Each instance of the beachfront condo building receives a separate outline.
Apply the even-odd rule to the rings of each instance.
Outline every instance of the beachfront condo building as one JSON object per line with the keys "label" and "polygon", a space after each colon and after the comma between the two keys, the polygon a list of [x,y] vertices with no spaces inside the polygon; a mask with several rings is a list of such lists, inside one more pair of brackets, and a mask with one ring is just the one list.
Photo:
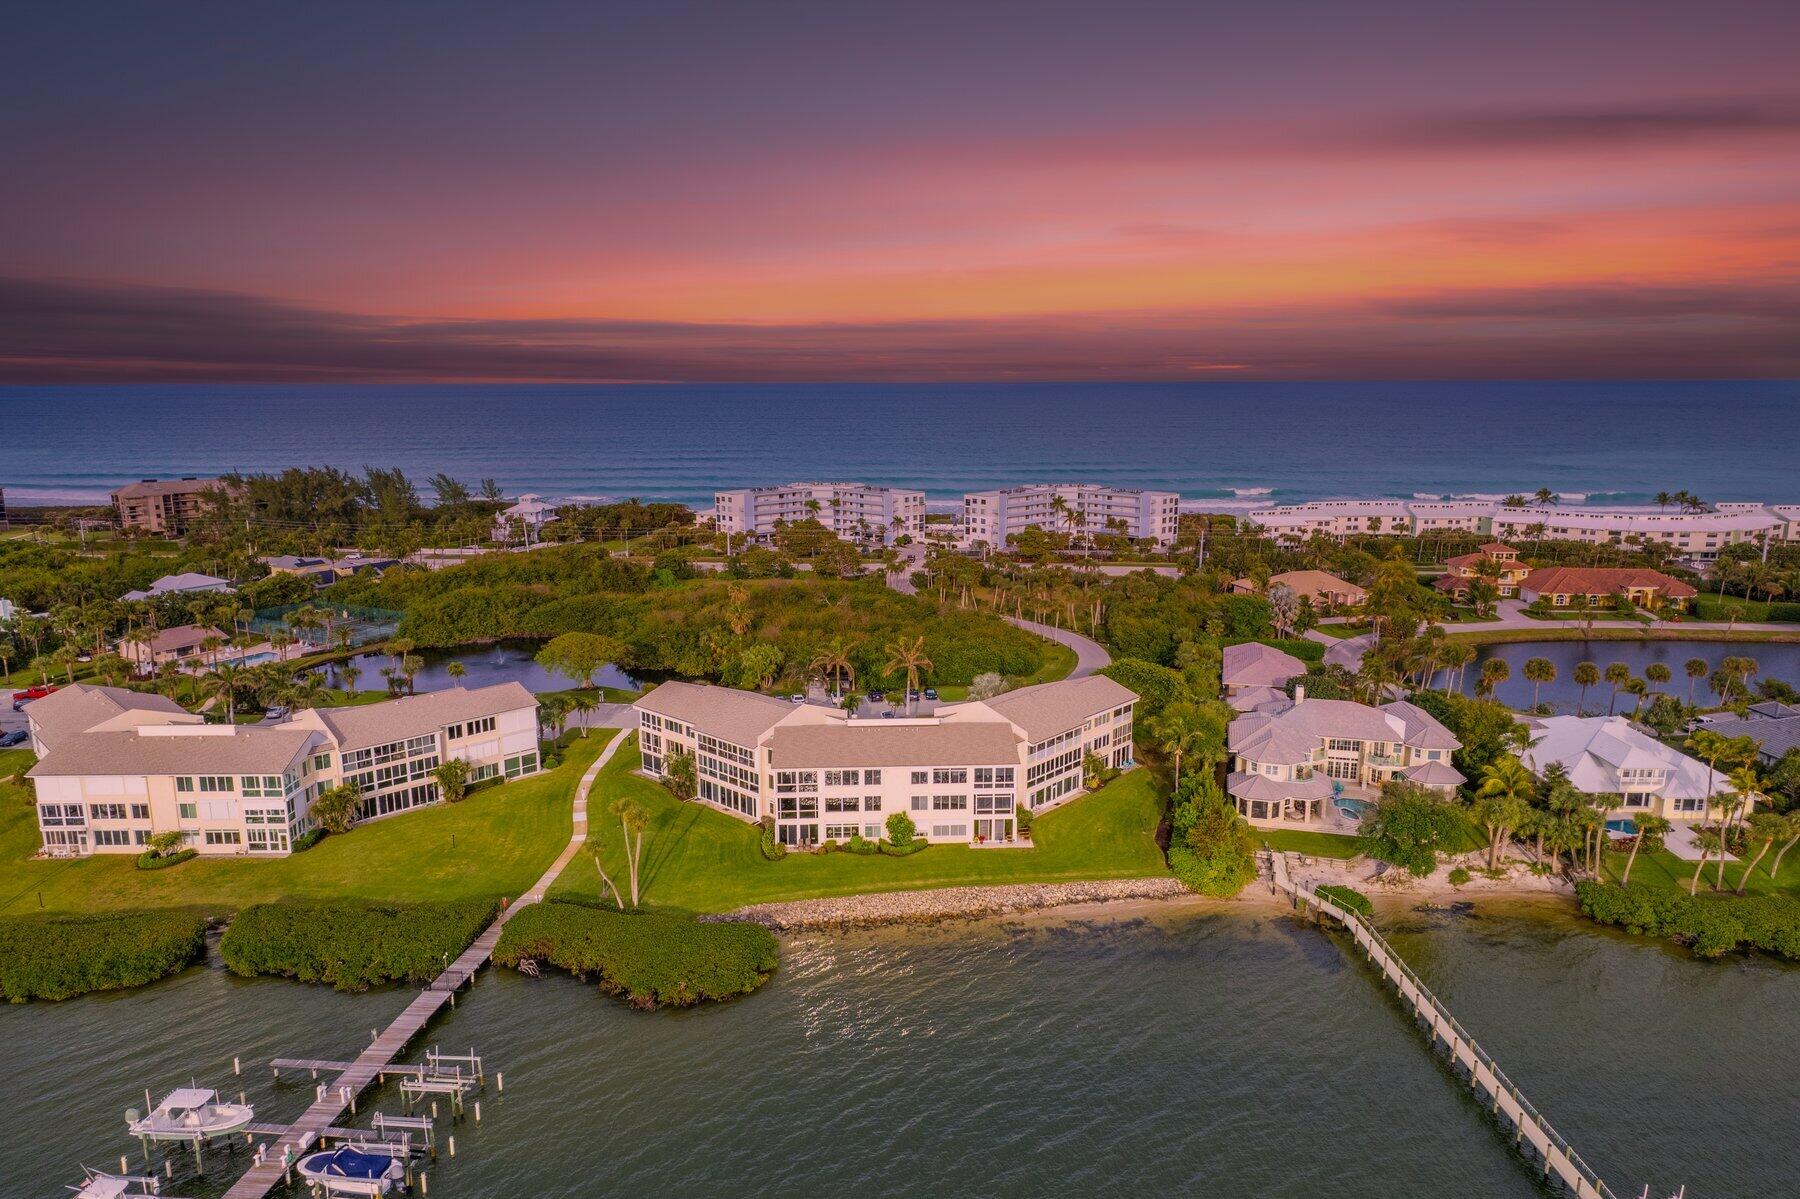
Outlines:
{"label": "beachfront condo building", "polygon": [[814,520],[844,540],[891,542],[902,534],[917,539],[924,531],[925,501],[924,492],[854,483],[795,483],[784,485],[716,491],[713,510],[716,529],[729,535],[768,538],[778,525]]}
{"label": "beachfront condo building", "polygon": [[1627,817],[1644,812],[1679,821],[1698,821],[1706,815],[1708,798],[1733,791],[1729,778],[1637,729],[1623,716],[1556,716],[1544,718],[1521,718],[1529,731],[1532,743],[1518,757],[1535,774],[1542,777],[1552,764],[1561,766],[1574,786],[1589,795],[1616,797],[1608,812],[1610,816]]}
{"label": "beachfront condo building", "polygon": [[1304,688],[1298,688],[1292,701],[1266,704],[1230,722],[1227,747],[1233,761],[1226,788],[1241,815],[1254,824],[1331,826],[1345,821],[1333,808],[1344,803],[1360,809],[1390,780],[1413,782],[1448,797],[1465,779],[1450,763],[1461,742],[1442,724],[1422,708],[1402,700],[1375,707],[1349,701],[1307,699]]}
{"label": "beachfront condo building", "polygon": [[778,842],[792,846],[886,836],[887,818],[905,812],[927,841],[988,844],[1015,842],[1017,808],[1043,811],[1081,792],[1088,755],[1120,770],[1133,764],[1132,736],[1135,693],[1102,675],[1026,687],[987,700],[937,706],[927,714],[873,718],[848,714],[836,706],[789,701],[742,690],[681,682],[665,682],[637,701],[643,771],[662,778],[677,751],[694,756],[698,800],[747,822],[772,819]]}
{"label": "beachfront condo building", "polygon": [[1456,532],[1520,541],[1547,539],[1630,546],[1654,540],[1668,546],[1678,555],[1704,561],[1716,558],[1719,550],[1731,544],[1800,541],[1800,506],[1725,502],[1706,512],[1685,512],[1651,508],[1589,508],[1535,505],[1514,507],[1491,501],[1327,500],[1259,509],[1245,515],[1246,526],[1271,537],[1297,542],[1318,533],[1330,536]]}
{"label": "beachfront condo building", "polygon": [[1115,534],[1138,540],[1152,541],[1161,549],[1173,543],[1178,533],[1179,493],[1085,484],[1067,483],[1023,485],[965,494],[961,533],[965,545],[983,544],[994,549],[1005,548],[1008,539],[1032,527],[1076,537]]}
{"label": "beachfront condo building", "polygon": [[286,855],[294,840],[313,828],[309,807],[327,788],[354,781],[362,792],[359,820],[375,819],[438,801],[439,787],[431,772],[445,759],[469,762],[469,783],[524,777],[540,770],[535,696],[517,682],[470,690],[457,688],[360,706],[303,710],[273,724],[211,724],[162,696],[76,683],[27,706],[30,737],[39,760],[27,773],[34,786],[43,853],[52,856],[142,852],[154,835],[178,831],[187,846],[204,855]]}
{"label": "beachfront condo building", "polygon": [[219,479],[189,476],[174,480],[145,479],[122,487],[110,493],[116,523],[123,530],[155,536],[179,537],[183,535],[192,519],[204,510],[204,492],[221,487]]}

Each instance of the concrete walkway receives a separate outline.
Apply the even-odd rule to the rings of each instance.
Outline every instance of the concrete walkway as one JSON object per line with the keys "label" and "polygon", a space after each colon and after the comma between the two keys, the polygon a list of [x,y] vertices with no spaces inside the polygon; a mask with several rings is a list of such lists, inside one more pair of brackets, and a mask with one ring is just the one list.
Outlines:
{"label": "concrete walkway", "polygon": [[1076,633],[1040,623],[1009,616],[1002,616],[1008,623],[1044,638],[1069,647],[1075,651],[1077,658],[1076,666],[1067,677],[1078,678],[1090,676],[1111,664],[1110,654],[1097,642]]}

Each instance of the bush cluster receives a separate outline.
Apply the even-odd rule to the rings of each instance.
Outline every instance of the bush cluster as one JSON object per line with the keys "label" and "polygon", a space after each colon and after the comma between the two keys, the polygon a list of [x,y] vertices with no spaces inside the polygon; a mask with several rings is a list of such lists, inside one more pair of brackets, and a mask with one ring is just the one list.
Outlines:
{"label": "bush cluster", "polygon": [[1637,885],[1623,886],[1586,881],[1577,884],[1577,895],[1582,911],[1597,922],[1624,927],[1634,933],[1673,937],[1689,945],[1696,955],[1713,959],[1740,948],[1758,949],[1800,961],[1800,900],[1787,896],[1761,895],[1728,895],[1694,896]]}
{"label": "bush cluster", "polygon": [[343,991],[358,991],[387,982],[425,983],[444,969],[446,959],[458,956],[499,913],[499,899],[486,898],[444,902],[403,904],[350,901],[318,902],[279,902],[250,906],[237,914],[221,942],[221,954],[227,967],[241,976],[278,975],[310,982],[326,982]]}
{"label": "bush cluster", "polygon": [[922,839],[916,838],[902,845],[897,845],[890,841],[883,841],[878,843],[878,849],[881,854],[894,857],[900,857],[909,856],[922,851],[928,847],[929,843]]}
{"label": "bush cluster", "polygon": [[596,980],[603,991],[623,997],[635,1007],[685,1006],[751,993],[769,979],[780,959],[775,935],[759,925],[734,922],[701,922],[690,916],[661,913],[622,913],[579,902],[552,900],[531,905],[515,914],[503,929],[495,954],[496,963],[515,967],[525,957],[545,961],[585,980]]}
{"label": "bush cluster", "polygon": [[759,846],[763,859],[771,861],[779,861],[787,856],[787,847],[776,840],[774,817],[766,816],[761,819],[761,833]]}
{"label": "bush cluster", "polygon": [[291,852],[298,853],[310,849],[325,837],[326,831],[322,828],[316,827],[294,839],[291,846]]}
{"label": "bush cluster", "polygon": [[137,856],[135,863],[138,870],[160,870],[180,864],[197,856],[198,851],[190,847],[168,854],[159,854],[153,851],[147,851]]}
{"label": "bush cluster", "polygon": [[88,992],[140,986],[172,974],[204,955],[206,920],[201,914],[175,910],[87,916],[29,916],[0,919],[0,996],[14,1003],[34,999],[63,999]]}
{"label": "bush cluster", "polygon": [[1371,917],[1373,913],[1373,905],[1366,895],[1355,889],[1347,886],[1327,884],[1314,888],[1317,894],[1340,907],[1365,917]]}

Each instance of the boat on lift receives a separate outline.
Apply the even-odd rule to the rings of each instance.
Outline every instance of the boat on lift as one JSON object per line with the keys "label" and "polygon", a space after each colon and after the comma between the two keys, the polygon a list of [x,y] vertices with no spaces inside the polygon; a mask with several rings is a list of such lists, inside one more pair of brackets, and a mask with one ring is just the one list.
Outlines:
{"label": "boat on lift", "polygon": [[[221,1102],[216,1091],[203,1088],[189,1087],[174,1090],[142,1116],[134,1109],[127,1109],[126,1120],[130,1134],[146,1142],[167,1141],[198,1143],[226,1137],[245,1130],[254,1118],[253,1106],[243,1103]],[[145,1096],[147,1107],[151,1097],[147,1090]]]}
{"label": "boat on lift", "polygon": [[144,1199],[160,1195],[158,1179],[152,1175],[124,1175],[107,1173],[83,1166],[84,1180],[82,1184],[66,1188],[77,1199]]}
{"label": "boat on lift", "polygon": [[400,1154],[406,1151],[392,1143],[349,1142],[332,1149],[310,1153],[300,1158],[294,1167],[302,1178],[332,1195],[355,1196],[382,1196],[404,1181],[408,1172]]}

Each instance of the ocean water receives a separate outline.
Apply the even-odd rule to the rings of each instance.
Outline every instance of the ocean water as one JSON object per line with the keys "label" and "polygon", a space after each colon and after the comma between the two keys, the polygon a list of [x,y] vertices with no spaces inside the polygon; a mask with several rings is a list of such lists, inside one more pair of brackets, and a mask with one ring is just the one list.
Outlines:
{"label": "ocean water", "polygon": [[847,479],[924,489],[934,506],[948,506],[966,490],[1034,481],[1076,480],[1176,490],[1192,503],[1223,511],[1311,498],[1489,496],[1549,487],[1578,502],[1648,503],[1655,492],[1685,488],[1709,499],[1800,501],[1800,381],[1765,382],[1515,382],[867,385],[217,385],[0,388],[0,484],[12,505],[104,499],[110,489],[139,478],[266,470],[309,464],[400,466],[420,480],[440,470],[465,480],[495,478],[511,493],[709,503],[714,488],[808,479]]}

